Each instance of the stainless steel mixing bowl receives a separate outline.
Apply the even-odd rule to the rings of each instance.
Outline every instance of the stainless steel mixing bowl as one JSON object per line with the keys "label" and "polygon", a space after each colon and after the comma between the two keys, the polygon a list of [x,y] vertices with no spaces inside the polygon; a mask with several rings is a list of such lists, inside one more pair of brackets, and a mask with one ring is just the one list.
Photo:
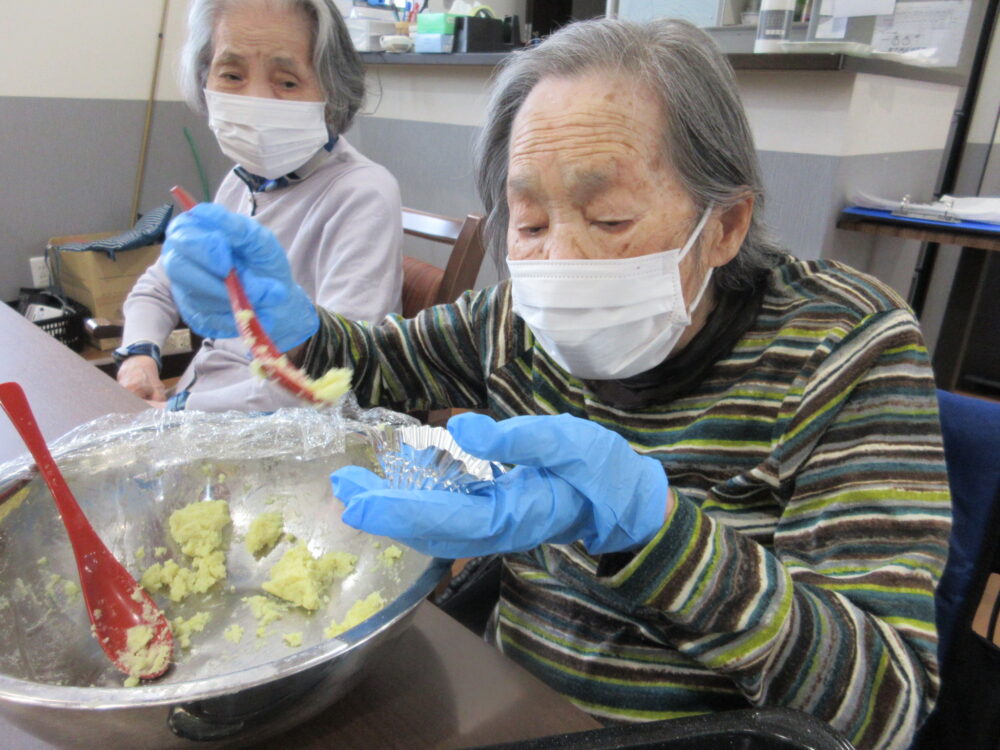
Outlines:
{"label": "stainless steel mixing bowl", "polygon": [[[0,710],[12,723],[49,742],[68,747],[184,747],[210,739],[214,747],[245,744],[293,727],[341,697],[359,675],[372,651],[399,633],[448,566],[405,547],[399,561],[389,562],[383,552],[393,542],[361,533],[341,523],[341,505],[332,495],[327,475],[348,463],[375,468],[381,452],[401,439],[420,448],[449,438],[444,430],[406,425],[405,418],[392,425],[348,421],[310,410],[286,410],[264,418],[241,415],[163,415],[90,424],[52,446],[83,509],[104,541],[137,577],[153,560],[156,547],[167,547],[166,558],[185,559],[168,534],[167,519],[172,511],[197,500],[226,499],[232,516],[227,555],[228,579],[209,592],[178,603],[156,596],[170,618],[208,611],[212,619],[162,679],[129,689],[93,639],[82,598],[73,588],[77,575],[70,547],[48,491],[27,461],[0,468]],[[285,541],[260,560],[248,553],[241,539],[258,513],[275,510],[283,511],[285,528],[313,552],[346,551],[359,556],[355,571],[333,585],[329,602],[313,615],[295,610],[256,635],[258,624],[243,597],[262,593],[260,585],[291,542]],[[341,622],[350,606],[377,589],[388,604],[379,613],[334,639],[322,634],[333,618]],[[437,466],[421,467],[422,474],[454,471],[452,456],[441,451]],[[223,631],[236,623],[246,631],[238,645],[224,638]],[[282,636],[301,631],[302,647],[290,648]]]}

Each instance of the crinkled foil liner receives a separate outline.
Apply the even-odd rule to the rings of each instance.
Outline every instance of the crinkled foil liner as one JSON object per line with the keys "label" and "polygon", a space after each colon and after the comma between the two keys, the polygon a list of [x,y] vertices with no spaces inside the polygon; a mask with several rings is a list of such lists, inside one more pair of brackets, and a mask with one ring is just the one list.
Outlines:
{"label": "crinkled foil liner", "polygon": [[406,425],[395,430],[396,441],[390,441],[389,449],[379,453],[378,460],[391,487],[398,489],[431,489],[470,493],[476,483],[494,478],[501,469],[497,464],[472,456],[461,448],[446,429],[428,425]]}

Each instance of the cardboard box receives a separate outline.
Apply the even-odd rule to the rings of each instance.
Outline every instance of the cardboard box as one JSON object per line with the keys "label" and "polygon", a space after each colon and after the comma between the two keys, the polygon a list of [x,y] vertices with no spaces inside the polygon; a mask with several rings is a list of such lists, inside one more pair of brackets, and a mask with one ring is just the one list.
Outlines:
{"label": "cardboard box", "polygon": [[119,233],[104,233],[53,237],[48,241],[49,253],[58,252],[58,280],[66,295],[89,308],[92,316],[118,320],[123,319],[122,306],[136,280],[160,255],[161,245],[151,245],[118,252],[114,261],[101,251],[58,251],[58,246],[79,242],[87,242],[113,236]]}
{"label": "cardboard box", "polygon": [[123,320],[123,304],[135,282],[136,278],[126,277],[108,280],[102,280],[89,284],[70,277],[62,277],[61,286],[65,295],[85,306],[89,309],[92,316],[117,321]]}

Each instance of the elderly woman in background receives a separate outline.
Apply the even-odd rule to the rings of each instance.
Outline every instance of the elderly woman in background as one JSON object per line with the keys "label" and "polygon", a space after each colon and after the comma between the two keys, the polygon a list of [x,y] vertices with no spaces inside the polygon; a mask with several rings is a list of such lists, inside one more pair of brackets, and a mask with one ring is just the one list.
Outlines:
{"label": "elderly woman in background", "polygon": [[[285,250],[295,280],[307,293],[309,311],[314,303],[335,310],[355,320],[377,320],[401,307],[402,261],[401,202],[397,182],[387,170],[361,155],[343,138],[364,98],[364,72],[343,20],[332,0],[194,0],[190,8],[188,33],[181,68],[181,86],[190,105],[206,114],[223,152],[239,164],[221,183],[215,202],[270,228]],[[204,410],[271,410],[297,402],[279,387],[251,375],[246,348],[238,338],[206,339],[180,380],[168,407]],[[167,397],[159,373],[159,349],[180,318],[161,262],[156,264],[138,281],[125,304],[124,346],[117,351],[119,383],[156,406]]]}
{"label": "elderly woman in background", "polygon": [[[472,494],[388,489],[384,480],[356,466],[338,470],[331,479],[348,523],[445,558],[503,554],[502,593],[488,630],[497,647],[589,712],[607,722],[630,722],[753,706],[791,706],[826,720],[862,748],[905,748],[934,703],[938,687],[934,593],[946,557],[950,510],[933,379],[917,322],[902,301],[882,283],[833,261],[801,261],[768,244],[758,218],[762,195],[751,135],[728,64],[706,34],[685,22],[628,23],[604,19],[567,26],[533,50],[511,56],[500,72],[477,156],[478,184],[488,215],[488,240],[505,254],[512,279],[405,320],[393,315],[377,324],[360,324],[322,308],[279,343],[315,377],[332,365],[351,365],[358,400],[402,410],[454,407],[488,409],[492,416],[467,413],[451,418],[448,429],[466,452],[513,467]],[[192,325],[214,335],[233,332],[222,279],[230,265],[267,285],[255,301],[276,318],[303,296],[277,262],[284,256],[275,240],[217,206],[202,206],[174,220],[168,231],[165,260],[179,303]]]}

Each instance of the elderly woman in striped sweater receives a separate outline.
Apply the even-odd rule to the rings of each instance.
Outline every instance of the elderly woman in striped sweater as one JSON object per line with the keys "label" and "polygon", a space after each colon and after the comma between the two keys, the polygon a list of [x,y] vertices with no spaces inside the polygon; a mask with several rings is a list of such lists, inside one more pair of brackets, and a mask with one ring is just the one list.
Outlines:
{"label": "elderly woman in striped sweater", "polygon": [[[392,315],[377,324],[358,323],[321,309],[280,342],[315,378],[332,365],[351,365],[358,401],[403,410],[466,407],[490,412],[453,416],[448,428],[466,451],[513,467],[474,494],[388,490],[381,479],[357,467],[340,470],[331,477],[348,522],[445,558],[503,553],[502,592],[488,630],[497,647],[602,721],[631,722],[751,706],[788,706],[824,719],[862,748],[906,748],[934,703],[938,685],[933,594],[946,556],[950,511],[932,375],[917,322],[902,301],[882,283],[833,261],[800,261],[769,244],[759,222],[762,194],[752,139],[727,62],[706,35],[684,22],[629,23],[603,20],[570,25],[530,51],[511,56],[499,75],[477,155],[478,185],[487,213],[487,241],[505,255],[511,279],[407,319]],[[275,318],[300,292],[281,268],[282,251],[267,234],[213,206],[203,206],[175,220],[168,234],[166,265],[186,319],[204,335],[234,335],[221,276],[234,264],[258,291],[254,302]],[[204,253],[205,232],[227,239]]]}

